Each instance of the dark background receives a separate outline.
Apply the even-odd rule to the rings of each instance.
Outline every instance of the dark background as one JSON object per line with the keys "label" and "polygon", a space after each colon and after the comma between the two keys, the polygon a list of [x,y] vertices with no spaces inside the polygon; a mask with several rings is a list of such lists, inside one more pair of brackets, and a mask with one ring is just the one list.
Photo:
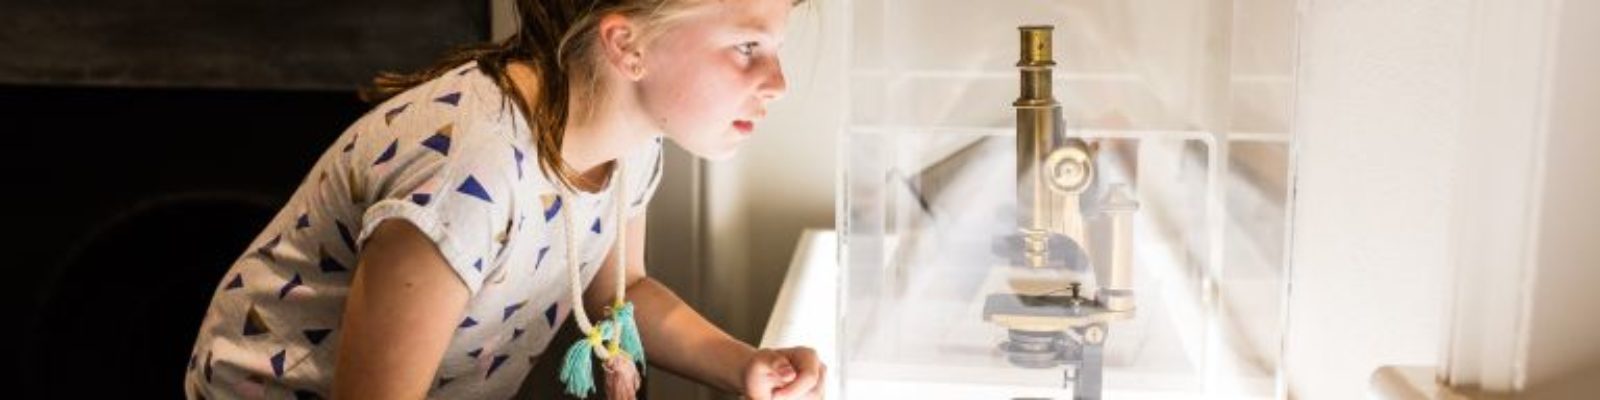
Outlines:
{"label": "dark background", "polygon": [[433,0],[76,0],[70,1],[0,0],[0,128],[8,197],[4,259],[7,316],[22,334],[10,340],[5,398],[181,398],[184,367],[205,308],[224,271],[279,208],[326,147],[370,106],[358,101],[354,90],[381,70],[408,71],[428,64],[453,47],[487,39],[489,31],[487,1]]}
{"label": "dark background", "polygon": [[0,0],[0,83],[141,86],[348,90],[380,70],[408,70],[425,65],[448,48],[488,38],[488,1],[479,0]]}

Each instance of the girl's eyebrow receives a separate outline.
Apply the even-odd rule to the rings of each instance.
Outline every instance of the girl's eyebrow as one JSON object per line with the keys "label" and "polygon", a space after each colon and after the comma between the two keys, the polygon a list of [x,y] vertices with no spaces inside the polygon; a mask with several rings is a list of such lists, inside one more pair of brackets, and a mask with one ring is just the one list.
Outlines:
{"label": "girl's eyebrow", "polygon": [[770,33],[772,28],[764,21],[758,18],[745,18],[736,24],[736,28],[743,30],[754,31],[764,33]]}
{"label": "girl's eyebrow", "polygon": [[736,22],[734,26],[736,30],[743,32],[750,32],[776,38],[777,32],[766,20],[754,15],[745,15]]}
{"label": "girl's eyebrow", "polygon": [[782,43],[784,38],[776,32],[772,30],[770,26],[764,22],[757,19],[747,19],[733,26],[733,32],[737,34],[752,34],[760,37],[765,41],[772,43]]}

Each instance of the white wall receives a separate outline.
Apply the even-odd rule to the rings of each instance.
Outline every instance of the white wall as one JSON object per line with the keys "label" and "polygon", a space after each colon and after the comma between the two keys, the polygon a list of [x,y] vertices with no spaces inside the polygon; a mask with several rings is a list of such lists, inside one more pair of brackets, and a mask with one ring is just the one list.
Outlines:
{"label": "white wall", "polygon": [[1369,376],[1379,364],[1430,364],[1436,361],[1445,291],[1447,235],[1454,161],[1454,135],[1461,119],[1464,50],[1470,37],[1463,24],[1470,0],[1359,1],[1306,1],[1301,1],[1294,160],[1295,199],[1292,224],[1290,325],[1284,353],[1291,394],[1298,398],[1352,399],[1362,397]]}
{"label": "white wall", "polygon": [[1591,308],[1599,304],[1600,248],[1591,243],[1600,233],[1600,161],[1591,155],[1600,142],[1600,46],[1600,3],[1587,1],[1501,2],[1446,0],[1399,2],[1302,1],[1297,115],[1296,188],[1290,333],[1286,351],[1290,390],[1299,398],[1360,398],[1375,367],[1387,364],[1433,365],[1440,360],[1453,383],[1491,390],[1525,389],[1540,399],[1593,391],[1600,368],[1600,321]]}
{"label": "white wall", "polygon": [[1600,283],[1600,247],[1593,242],[1600,236],[1600,162],[1595,153],[1600,148],[1600,75],[1600,15],[1600,1],[1570,0],[1563,3],[1550,85],[1548,139],[1543,150],[1545,172],[1540,209],[1535,281],[1530,320],[1526,384],[1532,390],[1543,385],[1572,380],[1587,370],[1589,391],[1600,387],[1593,378],[1600,367],[1600,320],[1594,307],[1600,305],[1600,291],[1594,287]]}

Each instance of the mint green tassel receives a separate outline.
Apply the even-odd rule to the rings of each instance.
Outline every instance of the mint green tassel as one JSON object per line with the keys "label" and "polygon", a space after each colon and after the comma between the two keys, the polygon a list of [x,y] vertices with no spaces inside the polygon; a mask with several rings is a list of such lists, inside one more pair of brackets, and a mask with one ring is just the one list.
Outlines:
{"label": "mint green tassel", "polygon": [[614,318],[620,325],[622,330],[621,335],[621,349],[631,355],[635,360],[641,364],[640,372],[642,377],[645,370],[644,366],[646,359],[639,332],[633,315],[634,307],[631,302],[626,302],[617,312]]}
{"label": "mint green tassel", "polygon": [[579,398],[586,398],[595,391],[595,386],[592,365],[592,352],[588,337],[579,340],[567,350],[560,376],[560,380],[566,384],[566,393]]}

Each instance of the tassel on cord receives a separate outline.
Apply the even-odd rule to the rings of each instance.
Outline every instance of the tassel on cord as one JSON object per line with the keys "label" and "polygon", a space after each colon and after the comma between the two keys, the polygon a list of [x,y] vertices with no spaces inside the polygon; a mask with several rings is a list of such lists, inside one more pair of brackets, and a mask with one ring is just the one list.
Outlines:
{"label": "tassel on cord", "polygon": [[[562,214],[567,242],[567,263],[570,274],[571,293],[577,324],[588,335],[571,346],[566,353],[559,379],[566,385],[566,394],[582,398],[586,398],[596,390],[591,356],[606,361],[625,353],[640,363],[640,372],[645,362],[643,347],[633,313],[633,305],[625,301],[626,281],[625,269],[617,268],[615,313],[609,321],[604,321],[593,327],[584,311],[579,267],[573,252],[576,242],[572,230],[571,213],[563,209]],[[615,193],[616,222],[622,221],[627,185],[622,185]],[[627,254],[625,244],[626,235],[620,233],[615,240],[615,254]],[[628,380],[615,377],[608,368],[608,385]],[[619,163],[616,167],[618,176],[627,176],[623,165]],[[624,364],[624,371],[634,371],[633,364]],[[637,390],[637,383],[633,383],[630,389]],[[630,372],[621,372],[631,376]]]}
{"label": "tassel on cord", "polygon": [[630,301],[618,308],[614,318],[621,327],[621,349],[631,355],[641,366],[640,370],[642,374],[645,370],[644,366],[646,361],[644,351],[637,326],[633,315],[634,307]]}
{"label": "tassel on cord", "polygon": [[592,349],[601,339],[601,333],[598,329],[590,332],[587,338],[580,339],[569,348],[566,354],[560,376],[560,380],[566,384],[566,393],[579,398],[586,398],[595,391],[595,384],[592,363]]}

